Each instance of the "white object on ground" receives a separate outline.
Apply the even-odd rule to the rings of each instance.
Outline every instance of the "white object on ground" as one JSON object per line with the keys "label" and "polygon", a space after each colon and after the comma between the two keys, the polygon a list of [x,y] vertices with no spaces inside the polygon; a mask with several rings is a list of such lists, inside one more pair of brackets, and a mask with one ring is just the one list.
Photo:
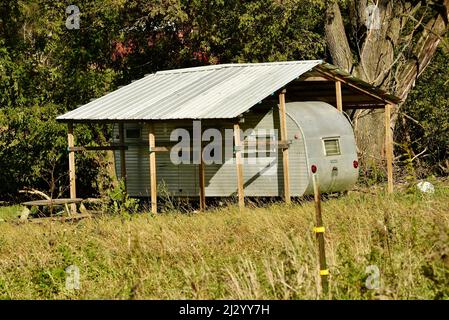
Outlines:
{"label": "white object on ground", "polygon": [[425,181],[422,181],[418,183],[417,186],[420,191],[426,193],[434,193],[435,189],[433,185],[429,182]]}

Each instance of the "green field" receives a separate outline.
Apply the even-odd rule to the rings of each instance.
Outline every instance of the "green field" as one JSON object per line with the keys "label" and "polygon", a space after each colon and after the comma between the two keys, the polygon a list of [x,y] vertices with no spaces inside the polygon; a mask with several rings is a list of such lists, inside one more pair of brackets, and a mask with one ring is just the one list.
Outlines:
{"label": "green field", "polygon": [[[433,195],[402,191],[390,196],[384,194],[381,188],[367,189],[323,202],[323,211],[326,228],[326,250],[330,273],[330,294],[326,296],[320,294],[317,259],[317,244],[312,229],[314,225],[314,203],[306,201],[288,206],[280,203],[261,208],[248,208],[241,212],[234,206],[201,213],[189,214],[172,213],[155,216],[144,214],[133,216],[129,219],[118,216],[104,216],[73,223],[49,222],[42,224],[20,223],[13,218],[18,207],[0,208],[0,286],[0,299],[88,299],[92,298],[131,299],[364,299],[449,299],[449,183],[439,181]],[[75,265],[80,269],[80,290],[66,290],[66,266]],[[368,290],[365,285],[368,275],[365,271],[372,264],[380,269],[380,288]]]}

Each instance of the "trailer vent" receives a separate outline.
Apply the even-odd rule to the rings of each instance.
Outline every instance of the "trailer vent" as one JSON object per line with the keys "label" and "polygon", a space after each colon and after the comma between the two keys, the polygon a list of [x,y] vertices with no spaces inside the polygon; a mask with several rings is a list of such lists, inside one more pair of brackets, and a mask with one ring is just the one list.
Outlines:
{"label": "trailer vent", "polygon": [[340,155],[341,153],[340,149],[339,138],[326,138],[328,139],[323,139],[324,144],[325,154],[327,156],[331,156]]}

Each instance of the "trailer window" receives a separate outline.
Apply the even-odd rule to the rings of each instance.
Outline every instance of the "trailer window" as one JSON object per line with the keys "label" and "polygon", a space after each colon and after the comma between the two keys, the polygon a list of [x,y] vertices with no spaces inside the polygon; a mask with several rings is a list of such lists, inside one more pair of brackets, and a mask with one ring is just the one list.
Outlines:
{"label": "trailer window", "polygon": [[324,144],[325,154],[327,156],[331,156],[340,155],[341,153],[340,149],[339,138],[330,138],[326,139],[323,139]]}

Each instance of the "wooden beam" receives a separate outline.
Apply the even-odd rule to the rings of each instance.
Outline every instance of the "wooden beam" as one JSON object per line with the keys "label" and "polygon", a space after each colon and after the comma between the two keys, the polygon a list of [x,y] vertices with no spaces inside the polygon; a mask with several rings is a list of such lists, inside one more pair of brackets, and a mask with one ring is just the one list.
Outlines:
{"label": "wooden beam", "polygon": [[343,111],[342,94],[341,86],[341,82],[340,81],[336,81],[335,83],[336,95],[336,102],[337,110],[341,112]]}
{"label": "wooden beam", "polygon": [[391,113],[392,105],[388,104],[385,107],[385,151],[386,155],[387,175],[387,189],[388,193],[392,193],[394,189],[393,170],[393,142],[391,126]]}
{"label": "wooden beam", "polygon": [[[70,194],[70,198],[73,200],[77,198],[76,191],[76,174],[75,159],[75,155],[74,151],[69,151],[69,174]],[[73,123],[68,123],[68,144],[69,150],[74,147]],[[70,204],[72,214],[76,214],[77,209],[75,203],[72,203],[73,204]]]}
{"label": "wooden beam", "polygon": [[[149,151],[154,152],[169,152],[171,151],[173,147],[169,146],[168,147],[166,146],[161,146],[157,147],[154,147]],[[184,150],[188,151],[185,149],[184,149]]]}
{"label": "wooden beam", "polygon": [[278,140],[280,141],[243,141],[242,144],[243,147],[269,147],[270,149],[274,147],[284,149],[289,147],[291,143],[291,140],[286,141],[282,140]]}
{"label": "wooden beam", "polygon": [[387,99],[383,98],[380,96],[367,90],[360,87],[348,81],[347,81],[342,77],[333,74],[324,70],[318,68],[317,66],[316,71],[318,72],[324,76],[332,80],[340,81],[350,87],[355,89],[356,90],[374,98],[385,103],[394,103],[394,101],[390,101]]}
{"label": "wooden beam", "polygon": [[[287,148],[291,145],[291,140],[285,141],[282,140],[278,141],[243,141],[241,142],[241,146],[245,146],[270,147],[270,148],[275,147],[283,149],[283,148]],[[170,152],[173,150],[181,150],[181,148],[185,151],[191,151],[195,152],[198,150],[195,148],[185,147],[163,146],[156,146],[151,149],[152,152]]]}
{"label": "wooden beam", "polygon": [[326,78],[321,76],[310,76],[308,77],[302,78],[301,81],[317,81],[326,82],[330,80]]}
{"label": "wooden beam", "polygon": [[156,152],[152,151],[155,146],[155,132],[153,123],[148,123],[149,135],[149,144],[150,152],[149,156],[150,166],[150,195],[151,207],[152,213],[157,214],[157,187],[156,164]]}
{"label": "wooden beam", "polygon": [[244,200],[244,183],[242,153],[241,146],[242,148],[240,133],[240,127],[239,123],[235,123],[234,126],[234,134],[235,154],[237,174],[237,183],[238,197],[239,209],[243,209],[245,205]]}
{"label": "wooden beam", "polygon": [[129,148],[126,146],[79,146],[75,147],[69,147],[68,150],[71,151],[75,152],[94,151],[109,151],[120,150],[125,149],[126,150]]}
{"label": "wooden beam", "polygon": [[200,210],[203,211],[206,209],[206,203],[205,184],[205,165],[203,157],[203,148],[200,148],[200,155],[199,174],[199,185],[200,205]]}
{"label": "wooden beam", "polygon": [[[283,159],[283,165],[284,187],[284,195],[286,203],[291,203],[290,185],[289,164],[289,151],[288,147],[282,149]],[[286,115],[285,96],[286,90],[283,90],[279,95],[280,122],[280,132],[282,141],[287,141],[287,132]]]}
{"label": "wooden beam", "polygon": [[[123,179],[125,188],[125,192],[127,192],[127,181],[126,162],[126,158],[125,149],[121,147],[120,152],[120,159],[121,175],[121,179]],[[125,143],[124,128],[124,124],[123,123],[119,123],[119,140],[121,145],[124,145]]]}

